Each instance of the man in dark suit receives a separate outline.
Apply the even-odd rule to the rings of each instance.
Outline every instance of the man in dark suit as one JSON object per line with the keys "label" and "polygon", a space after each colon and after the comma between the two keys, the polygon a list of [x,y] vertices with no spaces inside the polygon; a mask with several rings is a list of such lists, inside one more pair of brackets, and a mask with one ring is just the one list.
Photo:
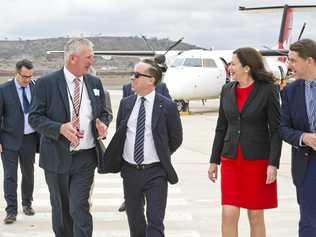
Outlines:
{"label": "man in dark suit", "polygon": [[24,59],[16,63],[16,74],[15,78],[1,85],[0,90],[0,149],[4,172],[4,194],[7,205],[6,210],[7,214],[4,220],[4,224],[10,224],[16,221],[17,209],[17,175],[18,163],[20,162],[22,177],[22,183],[21,188],[23,212],[27,215],[34,215],[35,213],[32,207],[34,182],[34,164],[37,142],[37,134],[29,124],[28,119],[30,106],[31,96],[33,89],[32,75],[33,73],[33,65],[31,61]]}
{"label": "man in dark suit", "polygon": [[[168,98],[171,100],[172,100],[171,95],[170,97],[169,91],[165,83],[161,82],[155,86],[155,91]],[[134,95],[135,93],[131,83],[130,83],[123,85],[122,92],[123,90],[123,98],[127,97],[131,95]],[[121,205],[118,210],[120,212],[122,212],[126,210],[126,205],[125,200]]]}
{"label": "man in dark suit", "polygon": [[[160,237],[164,236],[164,226],[163,222],[164,218],[167,198],[168,181],[172,184],[177,183],[178,179],[177,175],[171,163],[171,154],[175,152],[182,142],[182,127],[180,118],[175,104],[170,100],[160,94],[155,92],[155,86],[161,79],[162,74],[158,66],[152,60],[144,60],[135,66],[131,81],[137,95],[133,95],[122,99],[119,108],[117,119],[117,130],[108,147],[104,158],[105,162],[105,172],[116,172],[121,171],[121,175],[123,179],[124,193],[126,201],[126,209],[131,237]],[[144,206],[145,200],[147,205],[146,216],[146,220],[144,214]]]}
{"label": "man in dark suit", "polygon": [[89,211],[90,206],[88,201],[94,177],[94,172],[101,155],[100,141],[98,139],[105,137],[109,120],[105,107],[105,98],[103,88],[100,80],[92,75],[87,74],[90,67],[93,62],[93,45],[89,40],[78,38],[69,40],[66,44],[64,50],[65,65],[63,69],[52,73],[41,78],[37,81],[29,119],[31,126],[42,135],[40,151],[40,166],[45,170],[45,177],[49,190],[52,209],[52,220],[53,228],[56,237],[92,237],[92,217]]}
{"label": "man in dark suit", "polygon": [[292,176],[297,192],[297,198],[300,208],[299,237],[307,237],[316,236],[316,145],[316,42],[308,39],[304,39],[294,43],[290,46],[289,59],[289,67],[293,72],[296,80],[285,88],[282,98],[282,107],[280,133],[283,139],[287,142],[292,145]]}

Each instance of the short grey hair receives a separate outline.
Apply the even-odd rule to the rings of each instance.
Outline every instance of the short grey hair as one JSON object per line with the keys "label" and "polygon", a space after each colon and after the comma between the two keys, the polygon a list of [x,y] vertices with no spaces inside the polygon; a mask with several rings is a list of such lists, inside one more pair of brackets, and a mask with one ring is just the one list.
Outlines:
{"label": "short grey hair", "polygon": [[87,47],[91,49],[92,51],[93,47],[93,43],[89,40],[84,38],[75,38],[71,39],[65,44],[64,49],[64,62],[67,63],[69,59],[70,55],[74,54],[75,53],[79,53],[82,48],[83,47]]}

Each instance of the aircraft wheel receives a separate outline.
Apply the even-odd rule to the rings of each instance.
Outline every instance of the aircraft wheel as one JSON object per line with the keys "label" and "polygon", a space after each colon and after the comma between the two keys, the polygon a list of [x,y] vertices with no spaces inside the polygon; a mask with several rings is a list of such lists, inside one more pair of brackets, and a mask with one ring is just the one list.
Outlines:
{"label": "aircraft wheel", "polygon": [[179,112],[188,112],[189,104],[190,103],[183,101],[185,100],[176,100],[175,103],[177,104],[177,108]]}

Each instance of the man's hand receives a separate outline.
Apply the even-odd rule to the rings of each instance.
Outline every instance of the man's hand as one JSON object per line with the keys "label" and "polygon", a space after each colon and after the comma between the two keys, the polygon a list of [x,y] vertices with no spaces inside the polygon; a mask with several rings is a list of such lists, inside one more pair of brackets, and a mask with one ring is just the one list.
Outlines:
{"label": "man's hand", "polygon": [[2,153],[3,149],[2,148],[2,144],[0,144],[0,153]]}
{"label": "man's hand", "polygon": [[314,150],[316,151],[316,134],[314,133],[304,133],[303,136],[303,140],[304,144],[310,147]]}
{"label": "man's hand", "polygon": [[60,130],[60,134],[61,134],[65,137],[73,144],[77,144],[79,142],[79,138],[77,134],[77,131],[73,126],[71,122],[69,122],[61,125]]}
{"label": "man's hand", "polygon": [[101,120],[97,118],[96,121],[96,128],[98,132],[98,139],[102,139],[106,137],[107,133],[107,129],[108,127],[102,122],[101,121]]}

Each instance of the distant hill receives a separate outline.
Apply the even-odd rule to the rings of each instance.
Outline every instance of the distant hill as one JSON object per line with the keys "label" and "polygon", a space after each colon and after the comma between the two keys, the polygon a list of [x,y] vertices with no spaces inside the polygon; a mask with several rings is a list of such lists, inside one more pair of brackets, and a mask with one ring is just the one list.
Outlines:
{"label": "distant hill", "polygon": [[[33,61],[35,67],[35,71],[40,74],[53,70],[62,66],[63,64],[63,60],[62,55],[56,55],[49,59],[46,56],[46,51],[53,50],[63,50],[63,45],[70,39],[61,37],[59,38],[54,38],[31,40],[24,40],[14,41],[4,40],[0,41],[0,75],[14,70],[14,68],[16,61],[23,58],[27,58]],[[94,44],[94,50],[148,50],[142,38],[138,37],[88,37]],[[102,68],[115,69],[120,71],[132,66],[139,59],[124,57],[116,57],[109,61],[97,56],[95,66],[97,70]],[[155,50],[164,50],[174,42],[168,39],[149,38],[148,41],[151,47]],[[173,49],[180,50],[186,50],[195,48],[199,48],[197,46],[186,43],[181,43]]]}

